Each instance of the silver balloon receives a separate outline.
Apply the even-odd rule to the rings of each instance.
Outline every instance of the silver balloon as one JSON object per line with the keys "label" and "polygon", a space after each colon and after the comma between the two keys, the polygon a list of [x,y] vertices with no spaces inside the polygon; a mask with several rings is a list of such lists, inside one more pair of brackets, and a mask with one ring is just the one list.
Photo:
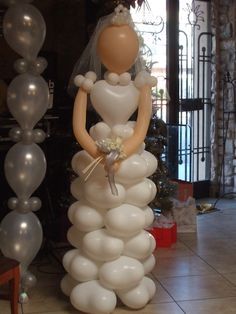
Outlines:
{"label": "silver balloon", "polygon": [[27,60],[21,58],[19,59],[18,59],[15,61],[13,66],[17,73],[22,74],[28,71],[29,63]]}
{"label": "silver balloon", "polygon": [[37,188],[41,183],[45,175],[46,171],[46,160],[43,152],[38,145],[33,143],[29,145],[24,145],[21,141],[10,148],[6,156],[4,165],[6,178],[9,184],[19,198],[23,199],[27,199]]}
{"label": "silver balloon", "polygon": [[29,3],[33,1],[34,0],[2,0],[2,4],[5,6],[10,6],[17,3]]}
{"label": "silver balloon", "polygon": [[33,73],[37,75],[41,74],[46,68],[48,64],[46,59],[42,57],[38,57],[32,64],[30,70]]}
{"label": "silver balloon", "polygon": [[14,65],[14,69],[15,69],[17,73],[22,74],[27,72],[31,74],[38,75],[40,75],[46,68],[48,64],[46,59],[42,57],[39,57],[32,61],[29,61],[25,59],[19,59],[15,61]]}
{"label": "silver balloon", "polygon": [[42,205],[42,204],[41,200],[37,197],[33,197],[29,199],[30,205],[30,207],[32,211],[36,211],[40,209]]}
{"label": "silver balloon", "polygon": [[26,130],[28,129],[24,130],[23,129],[22,138],[22,142],[25,144],[31,144],[34,140],[34,134],[32,130]]}
{"label": "silver balloon", "polygon": [[27,293],[25,292],[21,292],[19,296],[19,303],[21,304],[25,304],[29,302],[29,298]]}
{"label": "silver balloon", "polygon": [[14,128],[10,129],[9,134],[10,139],[14,142],[19,142],[22,138],[22,129],[18,127],[12,127]]}
{"label": "silver balloon", "polygon": [[15,197],[11,197],[8,201],[8,208],[12,210],[15,210],[20,213],[26,213],[32,211],[36,211],[40,209],[42,205],[42,204],[41,200],[37,197],[32,197],[29,199],[19,199]]}
{"label": "silver balloon", "polygon": [[18,202],[17,206],[16,211],[20,213],[27,213],[31,211],[30,205],[31,205],[28,199],[20,199]]}
{"label": "silver balloon", "polygon": [[29,4],[23,3],[12,5],[7,11],[4,17],[3,24],[3,30],[4,36],[10,47],[23,57],[28,60],[32,60],[36,58],[38,53],[41,48],[45,38],[46,32],[46,27],[45,22],[41,14],[37,8]]}
{"label": "silver balloon", "polygon": [[15,211],[12,211],[4,217],[0,225],[0,249],[4,256],[15,259],[21,263],[21,269],[23,274],[29,265],[32,261],[36,255],[41,246],[42,242],[42,228],[39,220],[35,214],[31,212],[24,214],[19,213]]}
{"label": "silver balloon", "polygon": [[8,204],[8,208],[12,210],[15,210],[17,208],[18,204],[18,199],[15,197],[11,197],[10,199],[9,197]]}
{"label": "silver balloon", "polygon": [[27,270],[23,275],[21,279],[21,286],[23,291],[25,292],[30,288],[34,287],[36,285],[37,281],[37,280],[34,274],[33,274],[29,271]]}
{"label": "silver balloon", "polygon": [[46,135],[44,131],[40,129],[35,129],[33,130],[34,138],[34,142],[36,143],[40,143],[44,141],[46,137]]}
{"label": "silver balloon", "polygon": [[49,91],[47,83],[41,76],[35,76],[26,72],[25,74],[18,75],[15,79],[13,79],[8,88],[7,100],[9,109],[11,113],[15,118],[20,125],[22,129],[32,129],[35,125],[42,117],[45,113],[48,107],[49,101]]}

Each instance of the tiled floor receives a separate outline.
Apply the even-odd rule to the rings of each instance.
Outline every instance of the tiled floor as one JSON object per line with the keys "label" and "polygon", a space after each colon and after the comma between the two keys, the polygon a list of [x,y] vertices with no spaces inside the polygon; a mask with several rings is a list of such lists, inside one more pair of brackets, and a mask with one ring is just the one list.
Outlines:
{"label": "tiled floor", "polygon": [[[220,200],[215,206],[221,210],[206,214],[197,216],[197,233],[186,233],[178,234],[178,242],[170,248],[159,248],[156,252],[156,265],[151,276],[156,280],[157,292],[151,303],[144,308],[138,311],[134,311],[121,307],[115,310],[114,314],[129,314],[133,313],[152,314],[179,314],[183,313],[192,314],[236,314],[236,200]],[[62,268],[52,265],[53,259],[51,261],[45,260],[45,264],[34,265],[32,269],[38,278],[38,285],[29,292],[30,299],[28,303],[23,305],[23,313],[46,314],[79,314],[80,312],[74,310],[67,299],[60,293],[59,283],[62,276]],[[8,301],[0,301],[0,314],[10,314]],[[22,313],[19,305],[19,313]],[[45,274],[46,270],[50,274]]]}

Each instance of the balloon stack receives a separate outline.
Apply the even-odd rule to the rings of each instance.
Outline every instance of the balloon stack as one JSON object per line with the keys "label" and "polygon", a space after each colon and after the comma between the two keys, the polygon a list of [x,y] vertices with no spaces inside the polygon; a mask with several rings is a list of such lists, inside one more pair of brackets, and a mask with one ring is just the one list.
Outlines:
{"label": "balloon stack", "polygon": [[[67,273],[61,281],[61,288],[64,294],[70,297],[71,304],[79,311],[92,314],[105,314],[112,313],[120,302],[134,310],[142,309],[153,297],[156,290],[155,283],[148,276],[155,264],[155,258],[153,252],[156,246],[155,239],[146,229],[152,224],[154,217],[153,210],[147,205],[154,199],[156,192],[156,186],[148,177],[154,173],[157,167],[157,161],[154,155],[145,150],[144,140],[146,135],[152,110],[151,101],[151,88],[157,84],[156,78],[151,76],[145,71],[139,71],[133,82],[129,71],[137,58],[139,47],[138,35],[133,28],[130,14],[125,6],[119,5],[115,10],[113,15],[105,18],[102,23],[98,22],[99,26],[92,37],[88,47],[94,47],[102,63],[107,69],[103,79],[96,81],[97,73],[90,71],[82,75],[78,73],[74,79],[75,86],[80,87],[75,98],[73,117],[73,128],[76,139],[83,149],[74,155],[72,161],[72,168],[78,176],[71,184],[71,192],[76,201],[70,207],[68,211],[68,217],[72,225],[67,232],[67,239],[74,248],[68,251],[63,258],[63,265]],[[86,126],[86,107],[89,100],[102,121],[98,122],[87,131]],[[137,121],[129,120],[137,109]]]}
{"label": "balloon stack", "polygon": [[41,206],[41,200],[36,197],[31,197],[32,193],[36,190],[41,183],[46,173],[46,161],[45,156],[42,150],[37,144],[42,142],[45,138],[45,134],[43,130],[34,128],[36,124],[43,116],[48,108],[49,100],[49,91],[47,83],[40,74],[43,72],[47,65],[45,58],[37,57],[46,36],[46,26],[43,17],[36,7],[30,4],[31,0],[4,0],[3,3],[8,7],[3,20],[3,32],[5,39],[11,48],[22,57],[15,62],[14,67],[18,75],[13,79],[8,88],[7,102],[9,110],[19,125],[11,129],[9,136],[16,144],[11,147],[6,156],[4,168],[6,178],[10,186],[15,193],[17,197],[11,197],[8,201],[8,206],[12,211],[5,216],[0,225],[0,249],[5,256],[18,260],[21,265],[21,295],[19,300],[23,303],[28,300],[27,294],[27,290],[35,285],[36,281],[36,277],[28,271],[28,267],[36,255],[42,243],[42,228],[39,220],[33,212],[38,210]]}

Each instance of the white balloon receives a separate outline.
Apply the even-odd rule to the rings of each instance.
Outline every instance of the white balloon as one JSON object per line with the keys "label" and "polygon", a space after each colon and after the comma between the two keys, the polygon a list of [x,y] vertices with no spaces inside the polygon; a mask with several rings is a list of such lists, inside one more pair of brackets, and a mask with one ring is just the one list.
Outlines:
{"label": "white balloon", "polygon": [[91,137],[96,141],[97,141],[101,140],[105,138],[109,138],[111,134],[111,128],[104,122],[100,122],[91,127],[89,132],[90,132]]}
{"label": "white balloon", "polygon": [[142,154],[141,155],[141,156],[145,161],[147,165],[147,170],[146,177],[148,177],[152,175],[156,170],[158,165],[157,160],[155,156],[149,152],[145,150],[144,150]]}
{"label": "white balloon", "polygon": [[83,198],[84,190],[83,182],[81,178],[77,178],[73,180],[70,187],[70,190],[73,197],[78,200]]}
{"label": "white balloon", "polygon": [[95,82],[97,78],[97,77],[96,73],[92,71],[88,71],[85,75],[85,78],[92,80],[92,82]]}
{"label": "white balloon", "polygon": [[138,284],[142,279],[144,275],[144,270],[142,264],[138,261],[132,258],[124,256],[122,256],[114,261],[104,263],[101,267],[99,271],[99,279],[103,286],[109,289],[123,289],[127,288],[128,289]]}
{"label": "white balloon", "polygon": [[100,261],[108,261],[116,259],[120,256],[123,250],[124,246],[123,240],[110,236],[105,229],[101,229],[86,234],[83,239],[83,249],[89,256],[95,260]]}
{"label": "white balloon", "polygon": [[112,135],[116,137],[124,138],[124,139],[128,138],[132,136],[134,131],[133,132],[133,128],[128,124],[123,125],[121,124],[117,124],[119,125],[115,125],[112,129]]}
{"label": "white balloon", "polygon": [[155,294],[156,288],[154,283],[150,278],[146,277],[144,277],[140,283],[139,284],[139,285],[132,289],[128,289],[122,290],[117,291],[117,294],[123,303],[129,307],[133,309],[139,309],[145,306]]}
{"label": "white balloon", "polygon": [[145,275],[150,273],[153,269],[155,267],[155,263],[156,263],[154,255],[150,255],[149,257],[142,261],[141,261],[143,265],[144,269],[144,271]]}
{"label": "white balloon", "polygon": [[77,281],[74,279],[68,274],[66,274],[63,278],[60,283],[60,287],[62,291],[65,295],[69,297],[73,288],[77,285],[78,285],[78,281]]}
{"label": "white balloon", "polygon": [[140,207],[144,207],[153,200],[156,194],[156,187],[154,183],[149,179],[144,179],[144,180],[127,188],[126,193],[126,202],[133,205]]}
{"label": "white balloon", "polygon": [[145,222],[144,229],[148,228],[153,222],[155,217],[154,214],[153,210],[148,206],[147,206],[143,208],[142,209],[145,215]]}
{"label": "white balloon", "polygon": [[102,228],[104,225],[104,218],[103,218],[106,212],[104,209],[97,209],[90,206],[88,202],[83,200],[84,201],[78,201],[72,204],[69,209],[68,212],[68,216],[71,222],[74,225],[81,231],[86,232],[88,232]]}
{"label": "white balloon", "polygon": [[131,74],[129,72],[125,72],[121,74],[120,77],[120,84],[123,85],[128,85],[130,83],[131,79]]}
{"label": "white balloon", "polygon": [[145,216],[142,210],[139,208],[129,204],[122,204],[121,206],[114,208],[110,209],[105,216],[105,225],[110,233],[116,236],[121,237],[129,237],[133,236],[139,232],[140,232],[143,227],[144,227],[145,221]]}
{"label": "white balloon", "polygon": [[107,82],[102,80],[95,83],[90,95],[91,95],[91,101],[95,110],[109,126],[113,126],[117,124],[125,124],[128,120],[130,116],[134,113],[137,108],[138,104],[139,92],[133,85],[123,86],[118,85],[114,86],[109,85]]}
{"label": "white balloon", "polygon": [[[126,240],[124,249],[123,254],[124,255],[135,258],[140,259],[144,259],[148,257],[153,251],[155,248],[155,240],[152,235],[148,232],[143,230],[137,235],[127,240]],[[154,246],[153,248],[153,244],[154,242]]]}
{"label": "white balloon", "polygon": [[67,214],[69,220],[73,225],[73,220],[74,214],[76,210],[76,205],[73,205],[77,203],[77,202],[73,203],[69,208]]}
{"label": "white balloon", "polygon": [[66,253],[63,257],[62,262],[64,267],[67,272],[69,272],[71,263],[73,258],[78,255],[80,251],[77,249],[73,249],[66,252]]}
{"label": "white balloon", "polygon": [[122,162],[115,176],[115,181],[120,183],[123,184],[131,185],[137,183],[141,180],[145,178],[147,173],[147,165],[146,163],[140,155],[136,154],[134,154],[128,158],[123,161]]}
{"label": "white balloon", "polygon": [[79,231],[75,226],[71,226],[68,231],[67,234],[67,238],[70,244],[75,247],[78,248],[80,248],[82,244],[82,240],[84,236],[84,233]]}
{"label": "white balloon", "polygon": [[87,313],[96,314],[108,314],[112,313],[116,306],[116,302],[117,302],[115,293],[112,291],[103,287],[98,281],[94,280],[90,281],[77,285],[72,291],[70,297],[71,302],[74,307],[79,310]]}
{"label": "white balloon", "polygon": [[95,262],[87,257],[83,255],[80,254],[75,256],[72,260],[69,268],[69,272],[74,279],[79,281],[82,282],[97,279],[98,275],[98,272],[99,264]]}
{"label": "white balloon", "polygon": [[[77,175],[82,179],[86,177],[86,174],[83,172],[87,166],[89,166],[94,160],[87,152],[83,150],[75,154],[72,159],[72,168]],[[89,179],[95,178],[98,177],[105,177],[106,175],[103,165],[98,164],[89,177]]]}
{"label": "white balloon", "polygon": [[118,191],[118,195],[113,195],[107,178],[103,177],[105,178],[97,178],[92,181],[93,180],[88,180],[84,185],[84,194],[83,196],[92,204],[96,207],[98,207],[106,209],[115,207],[120,205],[124,202],[125,198],[125,188],[121,185],[117,183],[116,184],[117,189]]}

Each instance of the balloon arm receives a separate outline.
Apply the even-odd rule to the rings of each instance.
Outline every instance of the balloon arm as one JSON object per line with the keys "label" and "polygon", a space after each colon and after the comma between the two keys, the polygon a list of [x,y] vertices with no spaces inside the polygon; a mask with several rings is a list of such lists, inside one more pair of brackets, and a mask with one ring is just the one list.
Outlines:
{"label": "balloon arm", "polygon": [[148,129],[150,121],[152,111],[151,100],[151,90],[149,86],[145,85],[141,88],[139,101],[138,114],[137,119],[133,134],[130,138],[126,139],[123,143],[123,151],[127,158],[128,157],[137,151],[139,147],[145,139]]}
{"label": "balloon arm", "polygon": [[[149,86],[146,85],[141,88],[139,101],[138,114],[137,121],[135,126],[133,135],[127,139],[123,143],[123,152],[127,158],[137,151],[139,147],[145,139],[149,124],[151,116],[152,109],[151,102],[151,91]],[[73,118],[73,128],[74,134],[78,142],[84,150],[85,150],[95,159],[104,154],[98,149],[98,148],[95,142],[88,133],[86,129],[86,123],[87,101],[87,93],[84,89],[80,88],[76,96],[74,105]],[[117,171],[122,160],[119,160],[114,163],[114,170]]]}
{"label": "balloon arm", "polygon": [[73,128],[74,134],[78,142],[84,150],[85,150],[94,158],[98,158],[96,157],[103,155],[99,151],[94,141],[88,133],[86,129],[86,123],[87,101],[87,93],[84,89],[80,88],[76,96],[73,113]]}

